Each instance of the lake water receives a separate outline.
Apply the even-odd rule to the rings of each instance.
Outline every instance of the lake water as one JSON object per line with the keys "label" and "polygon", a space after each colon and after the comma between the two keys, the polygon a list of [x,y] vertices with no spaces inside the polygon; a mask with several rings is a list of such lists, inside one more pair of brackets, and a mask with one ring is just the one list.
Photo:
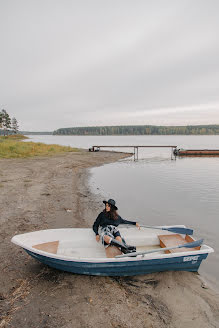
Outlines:
{"label": "lake water", "polygon": [[[116,200],[120,215],[124,218],[137,221],[142,224],[153,225],[159,225],[184,224],[194,229],[196,238],[204,238],[205,242],[215,249],[215,253],[209,255],[208,259],[202,263],[199,272],[218,288],[219,266],[219,157],[190,157],[171,159],[171,150],[162,148],[139,149],[139,161],[134,161],[132,157],[115,163],[91,169],[90,187],[92,191],[104,199],[112,198]],[[54,143],[87,149],[93,145],[176,145],[180,148],[201,149],[219,149],[219,136],[31,136],[32,140],[37,142]],[[128,150],[132,152],[133,148]]]}

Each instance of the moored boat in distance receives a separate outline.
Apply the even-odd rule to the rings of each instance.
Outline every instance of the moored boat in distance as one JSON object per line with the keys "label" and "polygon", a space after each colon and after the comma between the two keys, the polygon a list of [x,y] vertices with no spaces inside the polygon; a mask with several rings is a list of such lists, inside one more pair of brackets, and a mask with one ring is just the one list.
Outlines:
{"label": "moored boat in distance", "polygon": [[[211,247],[204,245],[193,248],[177,248],[180,245],[194,241],[191,236],[180,234],[176,234],[168,230],[145,228],[138,229],[126,227],[120,229],[121,234],[129,245],[136,246],[138,254],[133,257],[126,256],[122,257],[107,258],[105,250],[101,243],[97,243],[92,229],[79,228],[57,229],[44,230],[17,235],[12,238],[12,242],[20,246],[30,255],[41,262],[51,267],[61,270],[79,274],[107,276],[130,276],[155,272],[168,271],[197,271],[203,259],[207,258],[208,254],[214,251]],[[176,248],[169,251],[163,248],[171,246]],[[159,228],[166,228],[166,226]]]}
{"label": "moored boat in distance", "polygon": [[173,154],[176,156],[219,156],[219,149],[180,149],[176,148],[173,150]]}

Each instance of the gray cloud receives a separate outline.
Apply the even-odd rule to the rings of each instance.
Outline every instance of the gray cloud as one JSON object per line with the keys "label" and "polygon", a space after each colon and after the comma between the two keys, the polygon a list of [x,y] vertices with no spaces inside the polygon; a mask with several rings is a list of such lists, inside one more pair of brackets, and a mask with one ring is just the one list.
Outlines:
{"label": "gray cloud", "polygon": [[0,105],[19,120],[22,129],[37,130],[51,130],[62,127],[90,125],[131,124],[199,124],[219,123],[219,42],[217,32],[219,28],[219,2],[215,0],[204,0],[184,1],[176,0],[144,1],[112,0],[108,2],[97,0],[90,1],[56,0],[0,0],[0,40],[1,44],[0,79]]}

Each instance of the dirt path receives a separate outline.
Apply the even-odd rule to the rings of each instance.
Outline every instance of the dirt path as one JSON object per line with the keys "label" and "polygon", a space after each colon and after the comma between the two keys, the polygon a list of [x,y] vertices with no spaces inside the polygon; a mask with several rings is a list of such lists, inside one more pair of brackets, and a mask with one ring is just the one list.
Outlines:
{"label": "dirt path", "polygon": [[202,284],[196,274],[179,272],[159,273],[130,278],[95,277],[70,274],[51,269],[37,262],[26,254],[23,250],[11,243],[10,239],[14,234],[49,228],[72,227],[90,227],[99,212],[102,208],[101,199],[97,199],[90,192],[87,185],[88,173],[87,168],[118,160],[125,155],[107,152],[92,153],[83,151],[78,153],[70,153],[54,157],[16,160],[0,160],[0,203],[1,207],[0,224],[0,273],[0,328],[6,327],[21,328],[92,328],[107,327],[111,328],[146,327],[160,328],[165,327],[204,327],[219,327],[219,298],[212,290],[203,288]]}

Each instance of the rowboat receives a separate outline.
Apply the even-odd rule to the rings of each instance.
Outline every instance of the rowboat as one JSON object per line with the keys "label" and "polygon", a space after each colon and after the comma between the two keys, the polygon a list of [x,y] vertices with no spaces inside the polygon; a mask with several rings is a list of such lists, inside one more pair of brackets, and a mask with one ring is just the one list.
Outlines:
{"label": "rowboat", "polygon": [[130,256],[127,254],[108,259],[104,248],[101,243],[97,243],[92,229],[86,228],[51,229],[32,232],[16,235],[10,240],[15,244],[21,246],[29,255],[48,266],[61,270],[79,274],[107,276],[130,276],[165,271],[197,271],[202,261],[207,258],[208,254],[214,251],[211,247],[204,245],[192,248],[187,248],[186,244],[195,240],[190,236],[183,234],[176,234],[171,230],[171,226],[164,226],[156,228],[142,228],[139,230],[135,228],[125,227],[120,228],[121,235],[125,238],[127,244],[136,246],[136,256]]}

